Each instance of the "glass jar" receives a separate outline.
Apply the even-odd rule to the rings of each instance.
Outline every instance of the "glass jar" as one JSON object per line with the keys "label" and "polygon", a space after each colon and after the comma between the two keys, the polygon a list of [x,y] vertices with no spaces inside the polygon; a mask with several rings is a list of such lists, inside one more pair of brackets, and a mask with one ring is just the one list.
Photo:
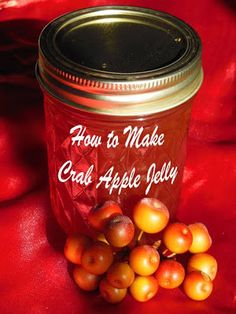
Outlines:
{"label": "glass jar", "polygon": [[76,11],[62,16],[48,24],[42,32],[39,41],[39,60],[37,66],[37,76],[44,93],[49,168],[50,186],[52,206],[58,222],[67,233],[82,232],[89,233],[90,229],[87,220],[89,210],[110,199],[119,203],[126,214],[131,215],[134,204],[143,197],[155,197],[165,203],[173,218],[177,206],[185,158],[186,139],[193,97],[202,83],[201,50],[200,39],[194,30],[184,22],[165,13],[137,7],[115,6],[102,6]]}

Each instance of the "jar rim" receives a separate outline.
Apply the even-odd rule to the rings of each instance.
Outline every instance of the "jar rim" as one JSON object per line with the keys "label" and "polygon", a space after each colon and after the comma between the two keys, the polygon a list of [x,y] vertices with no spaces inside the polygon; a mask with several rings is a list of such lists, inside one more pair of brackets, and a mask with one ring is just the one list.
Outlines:
{"label": "jar rim", "polygon": [[[163,12],[139,7],[123,6],[101,6],[76,11],[63,15],[49,23],[43,30],[39,38],[39,58],[37,68],[37,76],[41,84],[48,92],[72,105],[86,110],[86,106],[93,111],[105,114],[126,115],[159,112],[177,106],[190,98],[196,93],[200,86],[203,78],[201,62],[201,42],[199,36],[189,25],[173,16]],[[108,58],[111,62],[107,64],[107,69],[102,68]],[[101,35],[103,40],[99,40],[98,35]],[[121,41],[125,34],[125,38],[125,42]],[[131,54],[135,59],[130,58]],[[126,61],[124,56],[128,56]]]}

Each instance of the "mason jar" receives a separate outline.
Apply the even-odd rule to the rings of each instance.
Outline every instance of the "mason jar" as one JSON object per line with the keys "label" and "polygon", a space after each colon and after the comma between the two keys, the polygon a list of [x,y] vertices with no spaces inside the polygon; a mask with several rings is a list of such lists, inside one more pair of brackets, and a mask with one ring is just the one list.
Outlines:
{"label": "mason jar", "polygon": [[42,32],[39,41],[39,59],[37,65],[37,76],[44,94],[51,202],[57,220],[66,233],[84,232],[89,234],[90,230],[87,218],[90,210],[108,200],[117,201],[127,215],[131,215],[134,204],[143,197],[155,197],[162,201],[168,208],[173,218],[177,207],[186,153],[186,140],[193,98],[200,86],[203,78],[201,62],[201,43],[198,35],[190,26],[175,17],[165,13],[139,7],[117,6],[101,6],[75,11],[59,17],[48,24]]}

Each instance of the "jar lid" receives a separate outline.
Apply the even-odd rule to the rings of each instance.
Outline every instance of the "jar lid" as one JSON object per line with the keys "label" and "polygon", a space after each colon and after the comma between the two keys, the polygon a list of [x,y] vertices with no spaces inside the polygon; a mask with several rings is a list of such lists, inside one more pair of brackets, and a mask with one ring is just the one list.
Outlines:
{"label": "jar lid", "polygon": [[138,7],[116,6],[102,6],[71,12],[56,19],[47,25],[42,32],[39,39],[39,59],[37,67],[37,76],[42,86],[55,97],[73,106],[98,113],[118,115],[143,115],[167,110],[179,105],[193,96],[200,86],[202,81],[201,52],[201,44],[197,33],[188,25],[177,18],[163,12]]}

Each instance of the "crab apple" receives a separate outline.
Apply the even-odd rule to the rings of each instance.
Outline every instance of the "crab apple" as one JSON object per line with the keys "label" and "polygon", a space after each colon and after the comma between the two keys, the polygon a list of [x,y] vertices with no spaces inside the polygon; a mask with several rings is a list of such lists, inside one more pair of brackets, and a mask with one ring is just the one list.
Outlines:
{"label": "crab apple", "polygon": [[129,289],[131,294],[132,295],[134,299],[140,302],[145,302],[149,300],[155,296],[158,290],[158,284],[156,279],[152,276],[137,276],[134,280],[132,284]]}
{"label": "crab apple", "polygon": [[104,228],[104,232],[106,240],[113,246],[116,247],[123,247],[127,245],[133,240],[135,229],[132,221],[128,216],[122,215],[116,215],[118,216],[113,217],[109,220]]}
{"label": "crab apple", "polygon": [[135,247],[131,252],[129,258],[129,262],[131,267],[134,271],[137,274],[143,276],[148,276],[154,274],[157,269],[159,265],[160,261],[160,256],[156,249],[149,245],[142,245]]}
{"label": "crab apple", "polygon": [[101,280],[99,287],[100,292],[102,296],[107,302],[112,303],[118,303],[122,301],[125,297],[127,293],[127,288],[123,288],[121,289],[114,287],[108,282],[106,278],[105,278]]}
{"label": "crab apple", "polygon": [[202,272],[198,271],[194,271],[188,274],[187,274],[183,283],[183,289],[185,293],[189,298],[194,300],[201,301],[207,299],[210,295],[212,293],[213,287],[212,281],[208,275]]}
{"label": "crab apple", "polygon": [[200,271],[206,274],[210,277],[211,280],[214,280],[216,276],[217,272],[217,268],[218,268],[216,259],[211,255],[206,253],[199,253],[192,255],[188,262],[187,269],[188,272],[195,271]]}
{"label": "crab apple", "polygon": [[113,264],[109,269],[106,276],[107,280],[112,286],[120,289],[123,288],[127,288],[131,285],[133,281],[135,276],[134,272],[128,263],[120,262]]}
{"label": "crab apple", "polygon": [[111,265],[113,261],[113,254],[110,246],[102,242],[95,242],[95,243],[91,245],[88,249],[86,249],[82,255],[81,261],[81,265],[89,272],[93,274],[98,275],[105,273]]}
{"label": "crab apple", "polygon": [[100,279],[101,281],[101,276],[100,276],[90,273],[82,267],[80,266],[76,266],[73,272],[73,277],[76,283],[79,287],[81,289],[87,291],[92,291],[97,289],[99,285]]}
{"label": "crab apple", "polygon": [[188,226],[192,234],[193,238],[193,239],[192,243],[189,249],[190,252],[193,253],[201,253],[205,252],[211,247],[212,241],[212,240],[207,229],[205,225],[201,223],[195,223]]}
{"label": "crab apple", "polygon": [[169,212],[166,206],[159,200],[155,198],[142,198],[136,205],[133,210],[133,218],[136,226],[143,231],[147,233],[151,233],[151,234],[159,232],[165,228],[169,220]]}
{"label": "crab apple", "polygon": [[185,275],[185,271],[183,266],[178,262],[174,260],[165,260],[160,263],[160,264],[155,274],[156,280],[157,278],[158,283],[162,288],[171,289],[175,288],[181,285],[184,279]]}
{"label": "crab apple", "polygon": [[119,205],[115,202],[111,200],[107,200],[103,205],[99,207],[100,206],[91,209],[88,216],[88,220],[90,225],[95,229],[102,232],[105,225],[108,220],[112,217],[119,214],[122,214],[122,211]]}
{"label": "crab apple", "polygon": [[72,235],[68,236],[64,247],[64,254],[67,259],[68,260],[73,263],[76,264],[81,264],[81,258],[84,251],[86,249],[92,244],[92,240],[88,237],[86,235],[80,234],[74,234],[76,235]]}
{"label": "crab apple", "polygon": [[177,254],[181,254],[187,252],[189,249],[192,243],[192,235],[190,230],[185,224],[176,222],[168,225],[163,234],[163,241],[165,246],[172,252]]}

